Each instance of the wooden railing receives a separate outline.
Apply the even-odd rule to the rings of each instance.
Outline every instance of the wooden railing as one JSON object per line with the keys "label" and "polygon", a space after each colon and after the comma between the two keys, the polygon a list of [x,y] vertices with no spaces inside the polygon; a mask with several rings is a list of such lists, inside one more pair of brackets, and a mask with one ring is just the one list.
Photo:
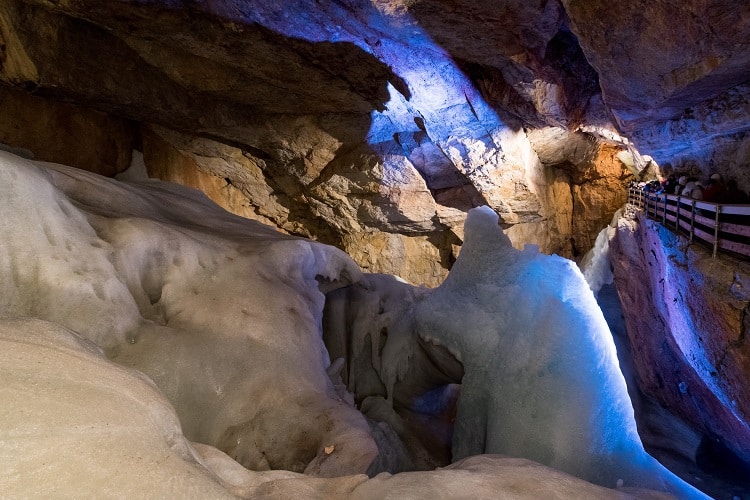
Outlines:
{"label": "wooden railing", "polygon": [[647,217],[661,223],[665,227],[679,234],[685,235],[691,244],[697,240],[712,246],[712,256],[716,257],[718,251],[730,252],[736,256],[750,258],[750,205],[727,205],[695,200],[689,197],[649,192],[634,187],[629,190],[628,203],[633,207],[644,211]]}

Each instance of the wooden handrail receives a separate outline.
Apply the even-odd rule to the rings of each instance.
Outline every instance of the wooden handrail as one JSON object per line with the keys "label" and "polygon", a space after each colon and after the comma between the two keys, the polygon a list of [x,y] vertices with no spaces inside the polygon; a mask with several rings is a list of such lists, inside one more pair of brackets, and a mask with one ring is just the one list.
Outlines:
{"label": "wooden handrail", "polygon": [[662,193],[649,192],[632,186],[628,193],[628,204],[645,213],[647,217],[676,233],[687,232],[689,243],[698,240],[712,246],[712,257],[716,258],[717,252],[726,251],[750,259],[750,204],[724,204],[692,199],[684,196]]}

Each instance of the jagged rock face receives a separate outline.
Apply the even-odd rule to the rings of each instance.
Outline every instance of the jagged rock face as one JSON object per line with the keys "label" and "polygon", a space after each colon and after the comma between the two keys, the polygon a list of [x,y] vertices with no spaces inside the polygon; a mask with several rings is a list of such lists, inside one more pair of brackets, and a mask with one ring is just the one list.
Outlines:
{"label": "jagged rock face", "polygon": [[716,97],[689,108],[678,118],[658,123],[642,129],[632,135],[633,140],[641,147],[647,148],[655,158],[665,165],[669,164],[678,172],[688,172],[705,177],[717,171],[723,173],[725,178],[735,178],[740,186],[746,190],[750,189],[750,135],[747,129],[747,117],[750,112],[750,88],[745,84],[730,89]]}
{"label": "jagged rock face", "polygon": [[[168,2],[120,2],[106,5],[86,0],[53,3],[9,1],[0,6],[0,81],[44,97],[74,102],[126,120],[138,129],[148,173],[205,189],[217,202],[239,214],[272,223],[284,231],[335,244],[351,252],[367,270],[399,274],[416,283],[436,285],[443,279],[460,243],[466,210],[483,203],[494,207],[517,246],[531,241],[547,252],[572,256],[585,249],[597,231],[580,210],[589,194],[572,193],[565,154],[558,154],[562,165],[540,161],[526,129],[552,126],[563,134],[592,117],[609,127],[598,91],[597,77],[565,23],[565,12],[560,2],[507,2],[498,14],[496,2],[376,2],[298,3],[253,2],[252,8],[232,0],[185,6]],[[36,150],[0,130],[0,142]],[[95,158],[88,168],[103,172]],[[126,144],[127,134],[112,134]]]}
{"label": "jagged rock face", "polygon": [[[606,149],[628,147],[616,132],[629,136],[645,155],[706,171],[713,165],[741,181],[750,181],[741,165],[748,152],[745,90],[747,50],[747,9],[730,2],[632,2],[612,8],[609,2],[533,1],[404,1],[284,2],[223,0],[207,3],[69,0],[61,2],[7,0],[0,8],[0,81],[42,97],[72,102],[104,113],[113,126],[140,129],[148,171],[210,190],[215,200],[238,213],[271,222],[282,230],[329,242],[363,256],[360,262],[374,272],[396,272],[417,283],[438,284],[452,263],[467,209],[484,203],[493,207],[516,244],[537,243],[543,250],[573,257],[584,252],[622,199],[606,193],[619,190],[626,171]],[[31,150],[36,156],[111,173],[121,170],[134,131],[113,130],[119,153],[77,162],[68,155],[46,155],[44,146],[0,130],[0,141]],[[576,130],[590,131],[597,143],[576,151]],[[75,129],[63,122],[58,129],[82,130],[72,142],[104,124]],[[593,178],[580,181],[580,171],[597,171]],[[207,149],[220,156],[198,160]],[[18,127],[17,117],[2,129]],[[699,130],[705,141],[691,140]],[[187,173],[191,166],[207,175]],[[13,98],[17,110],[25,98]]]}
{"label": "jagged rock face", "polygon": [[[749,11],[747,6],[724,0],[705,2],[681,2],[670,0],[655,2],[629,2],[616,5],[603,1],[578,2],[562,0],[569,15],[572,28],[576,33],[590,62],[598,71],[605,100],[626,131],[638,130],[639,125],[675,118],[686,109],[747,81],[746,67],[750,59],[750,52],[745,48],[738,50],[736,43],[750,36]],[[694,45],[685,44],[686,40],[696,40]]]}
{"label": "jagged rock face", "polygon": [[641,152],[651,155],[660,163],[692,166],[707,173],[711,168],[729,172],[748,186],[746,166],[748,155],[747,97],[748,67],[750,60],[750,5],[729,0],[693,1],[684,2],[676,0],[620,2],[616,4],[603,0],[581,2],[562,0],[571,24],[589,61],[598,72],[603,96],[623,132],[634,141]]}
{"label": "jagged rock face", "polygon": [[682,417],[706,435],[718,440],[745,461],[750,461],[750,389],[747,384],[750,368],[746,339],[750,333],[748,284],[750,280],[750,266],[744,263],[711,258],[709,252],[692,246],[652,221],[624,218],[619,221],[616,233],[609,246],[617,289],[621,299],[636,370],[642,390]]}

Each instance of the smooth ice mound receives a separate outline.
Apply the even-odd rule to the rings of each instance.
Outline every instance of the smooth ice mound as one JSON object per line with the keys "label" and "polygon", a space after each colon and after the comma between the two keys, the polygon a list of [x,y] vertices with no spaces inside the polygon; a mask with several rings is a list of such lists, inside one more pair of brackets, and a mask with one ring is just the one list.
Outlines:
{"label": "smooth ice mound", "polygon": [[95,345],[61,326],[35,319],[0,319],[0,465],[0,489],[4,498],[66,498],[99,497],[142,498],[146,491],[151,498],[232,498],[228,491],[206,470],[199,455],[182,436],[177,416],[165,398],[144,375],[108,361]]}
{"label": "smooth ice mound", "polygon": [[344,253],[332,247],[297,238],[288,237],[257,223],[229,215],[198,192],[162,182],[127,184],[68,167],[49,164],[42,166],[0,151],[0,207],[5,215],[0,222],[0,315],[5,316],[31,316],[67,327],[100,347],[109,358],[147,374],[174,405],[187,438],[219,447],[245,466],[260,470],[283,469],[325,476],[365,472],[378,452],[363,415],[340,398],[326,372],[329,362],[319,327],[324,298],[317,281],[343,284],[360,278],[360,270]]}
{"label": "smooth ice mound", "polygon": [[[474,498],[623,498],[623,494],[525,460],[535,460],[612,488],[622,478],[625,485],[667,488],[684,498],[691,494],[643,453],[634,430],[626,393],[590,291],[570,261],[511,249],[487,209],[472,210],[467,225],[467,242],[446,284],[434,290],[410,288],[391,277],[364,276],[349,257],[332,247],[284,235],[257,223],[228,214],[196,191],[162,182],[123,183],[59,165],[32,162],[0,150],[0,350],[0,490],[11,496],[156,496],[190,498],[254,497],[271,498],[384,498],[390,495],[437,499],[462,495]],[[386,385],[399,387],[398,378],[409,373],[410,331],[441,345],[430,353],[445,380],[463,377],[454,447],[456,463],[436,471],[368,477],[363,474],[390,453],[372,431],[388,424],[368,422],[338,380],[339,361],[331,365],[322,330],[324,291],[359,284],[371,295],[388,286],[391,294],[367,306],[405,313],[386,317],[394,333],[381,353],[371,352]],[[364,313],[349,319],[363,329],[373,327]],[[474,453],[499,453],[520,457],[478,456]],[[346,340],[351,345],[366,342],[361,338]]]}

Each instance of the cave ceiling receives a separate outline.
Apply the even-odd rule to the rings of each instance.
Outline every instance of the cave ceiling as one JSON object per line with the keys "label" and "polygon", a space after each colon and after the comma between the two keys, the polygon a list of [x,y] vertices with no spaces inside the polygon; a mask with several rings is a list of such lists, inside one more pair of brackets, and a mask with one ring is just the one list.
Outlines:
{"label": "cave ceiling", "polygon": [[[67,163],[107,163],[99,171],[111,175],[128,167],[131,149],[142,150],[149,168],[166,171],[165,162],[178,165],[160,178],[188,183],[205,191],[237,189],[221,196],[234,211],[296,234],[339,246],[349,252],[367,270],[391,273],[421,265],[408,257],[432,252],[415,282],[440,282],[454,257],[466,212],[473,206],[490,205],[515,244],[535,243],[544,251],[571,257],[583,255],[623,200],[611,194],[622,189],[629,173],[616,154],[628,148],[637,171],[653,161],[706,175],[715,168],[749,186],[750,114],[750,5],[729,1],[636,1],[616,4],[602,0],[491,0],[185,1],[3,0],[0,11],[0,102],[12,118],[0,119],[0,142],[33,150],[37,159]],[[90,154],[84,162],[68,152],[77,145],[58,146],[55,154],[39,154],[36,143],[67,143],[56,136],[77,129],[83,119],[97,123],[100,140],[92,149],[120,152]],[[64,106],[35,127],[28,115],[37,110],[37,98],[101,112],[104,118],[80,118]],[[210,182],[189,172],[186,163],[215,177]],[[29,127],[26,143],[10,139],[22,127]],[[364,262],[377,253],[399,263]],[[100,125],[105,120],[121,120],[108,129]]]}
{"label": "cave ceiling", "polygon": [[[288,2],[224,0],[206,2],[160,1],[5,1],[0,11],[2,81],[42,95],[54,96],[137,119],[263,147],[267,116],[305,114],[326,121],[333,134],[352,141],[368,125],[370,112],[387,107],[393,89],[404,97],[421,123],[404,123],[395,128],[426,128],[434,134],[446,133],[439,126],[461,124],[457,94],[462,90],[469,104],[481,97],[500,118],[529,128],[550,125],[571,128],[609,119],[626,135],[640,138],[647,155],[657,129],[726,98],[735,108],[748,109],[742,86],[750,82],[750,7],[730,1],[694,1],[628,2],[615,5],[604,1],[388,1]],[[745,130],[733,122],[706,132],[735,134]]]}

